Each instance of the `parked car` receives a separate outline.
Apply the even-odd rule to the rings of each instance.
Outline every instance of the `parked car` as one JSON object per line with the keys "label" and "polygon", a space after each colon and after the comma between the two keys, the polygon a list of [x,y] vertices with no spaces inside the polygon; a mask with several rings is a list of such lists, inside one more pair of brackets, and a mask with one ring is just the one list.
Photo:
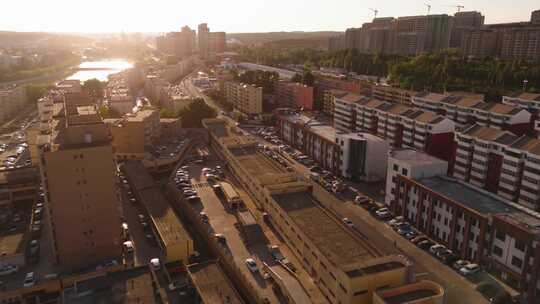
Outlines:
{"label": "parked car", "polygon": [[418,236],[412,239],[411,240],[411,241],[413,244],[417,244],[423,241],[428,240],[428,238],[426,236],[422,235],[420,236]]}
{"label": "parked car", "polygon": [[420,248],[424,250],[429,250],[431,246],[435,245],[433,244],[435,243],[429,240],[425,240],[420,242],[416,245]]}
{"label": "parked car", "polygon": [[353,228],[354,227],[354,223],[348,218],[343,218],[342,220],[344,224],[348,226],[349,228]]}
{"label": "parked car", "polygon": [[254,259],[250,258],[249,258],[245,260],[246,265],[251,272],[254,273],[259,271],[258,267]]}
{"label": "parked car", "polygon": [[460,274],[467,276],[475,274],[479,272],[480,270],[480,266],[477,264],[470,264],[466,265],[459,270]]}
{"label": "parked car", "polygon": [[224,235],[222,234],[214,234],[214,236],[218,242],[224,244],[226,243],[226,239]]}
{"label": "parked car", "polygon": [[161,268],[161,266],[159,258],[152,258],[150,261],[150,266],[151,266],[153,270],[160,270]]}
{"label": "parked car", "polygon": [[447,250],[446,247],[440,244],[435,244],[429,248],[429,252],[434,255],[435,255],[440,252],[443,251]]}
{"label": "parked car", "polygon": [[18,272],[19,269],[18,266],[14,265],[7,265],[0,268],[0,276],[4,276],[12,274]]}
{"label": "parked car", "polygon": [[388,221],[387,224],[392,227],[397,224],[400,223],[401,223],[405,221],[405,218],[402,216],[398,216]]}
{"label": "parked car", "polygon": [[364,196],[357,195],[355,198],[355,203],[358,204],[362,204],[370,201],[370,199],[368,197]]}
{"label": "parked car", "polygon": [[470,262],[466,260],[456,260],[452,265],[452,267],[453,269],[458,271],[462,268],[469,264],[470,264]]}
{"label": "parked car", "polygon": [[30,287],[34,286],[37,281],[37,280],[36,276],[34,272],[31,272],[27,273],[23,282],[23,287]]}
{"label": "parked car", "polygon": [[384,221],[388,220],[392,218],[392,214],[389,212],[377,212],[376,214],[376,218],[380,220]]}

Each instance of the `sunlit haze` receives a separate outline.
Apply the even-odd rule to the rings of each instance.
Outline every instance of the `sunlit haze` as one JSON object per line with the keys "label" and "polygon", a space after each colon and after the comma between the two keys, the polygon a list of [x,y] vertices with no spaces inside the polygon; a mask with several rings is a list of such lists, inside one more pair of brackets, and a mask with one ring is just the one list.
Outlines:
{"label": "sunlit haze", "polygon": [[459,4],[465,6],[465,10],[479,10],[486,16],[486,23],[521,21],[528,20],[532,9],[538,6],[538,0],[521,0],[517,1],[487,0],[434,1],[420,0],[401,1],[379,0],[360,1],[356,0],[291,0],[256,1],[236,0],[181,1],[163,0],[144,1],[140,0],[98,0],[90,1],[56,0],[49,1],[35,0],[4,1],[0,13],[0,30],[27,31],[84,32],[164,32],[179,29],[184,23],[194,28],[198,23],[208,22],[214,30],[233,32],[300,31],[331,30],[343,30],[348,27],[358,26],[372,19],[373,15],[369,8],[379,9],[379,16],[400,16],[426,14],[427,10],[424,2],[432,5],[431,13],[445,13],[452,14],[457,10],[452,4]]}

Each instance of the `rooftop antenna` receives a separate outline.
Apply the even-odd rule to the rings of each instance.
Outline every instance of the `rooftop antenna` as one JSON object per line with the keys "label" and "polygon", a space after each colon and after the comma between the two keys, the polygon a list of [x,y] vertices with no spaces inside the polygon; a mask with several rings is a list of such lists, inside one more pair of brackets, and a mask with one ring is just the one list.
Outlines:
{"label": "rooftop antenna", "polygon": [[379,11],[376,9],[370,8],[371,12],[372,10],[374,14],[374,19],[377,18],[377,15]]}
{"label": "rooftop antenna", "polygon": [[427,15],[429,15],[431,10],[431,7],[433,7],[429,4],[426,3],[424,4],[427,8]]}

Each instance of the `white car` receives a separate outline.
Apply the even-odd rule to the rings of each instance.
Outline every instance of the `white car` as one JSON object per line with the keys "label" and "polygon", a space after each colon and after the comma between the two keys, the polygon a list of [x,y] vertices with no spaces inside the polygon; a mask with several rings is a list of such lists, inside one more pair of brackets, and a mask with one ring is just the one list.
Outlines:
{"label": "white car", "polygon": [[258,267],[254,259],[250,258],[249,258],[245,260],[246,265],[251,272],[253,273],[258,272]]}
{"label": "white car", "polygon": [[150,266],[155,270],[159,270],[161,267],[159,258],[152,258],[150,261]]}
{"label": "white car", "polygon": [[431,254],[436,254],[441,251],[446,250],[446,247],[442,245],[438,244],[434,244],[436,245],[431,246],[429,250]]}
{"label": "white car", "polygon": [[459,270],[460,274],[464,275],[465,276],[474,274],[479,272],[480,270],[480,266],[477,264],[469,264],[463,267]]}
{"label": "white car", "polygon": [[30,287],[34,286],[37,280],[35,275],[34,272],[30,272],[26,274],[23,284],[23,287]]}
{"label": "white car", "polygon": [[342,220],[344,224],[346,224],[349,228],[353,228],[354,226],[353,222],[348,218],[343,218]]}

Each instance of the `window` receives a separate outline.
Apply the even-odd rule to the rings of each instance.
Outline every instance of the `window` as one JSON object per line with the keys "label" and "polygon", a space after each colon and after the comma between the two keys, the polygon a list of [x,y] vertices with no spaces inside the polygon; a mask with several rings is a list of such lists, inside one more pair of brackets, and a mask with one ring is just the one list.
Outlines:
{"label": "window", "polygon": [[402,170],[402,175],[407,176],[408,174],[408,170],[404,168]]}
{"label": "window", "polygon": [[399,166],[395,164],[393,166],[393,170],[397,172],[399,170]]}
{"label": "window", "polygon": [[515,248],[521,251],[525,251],[525,246],[526,246],[525,242],[524,242],[520,240],[516,240],[515,243]]}
{"label": "window", "polygon": [[522,260],[514,256],[513,255],[511,262],[512,265],[521,269],[523,262]]}
{"label": "window", "polygon": [[496,234],[496,238],[499,239],[499,240],[504,242],[506,237],[506,234],[505,236],[504,232],[497,230]]}
{"label": "window", "polygon": [[498,256],[501,257],[503,253],[503,251],[500,247],[496,246],[495,247],[494,245],[492,250],[493,254]]}

